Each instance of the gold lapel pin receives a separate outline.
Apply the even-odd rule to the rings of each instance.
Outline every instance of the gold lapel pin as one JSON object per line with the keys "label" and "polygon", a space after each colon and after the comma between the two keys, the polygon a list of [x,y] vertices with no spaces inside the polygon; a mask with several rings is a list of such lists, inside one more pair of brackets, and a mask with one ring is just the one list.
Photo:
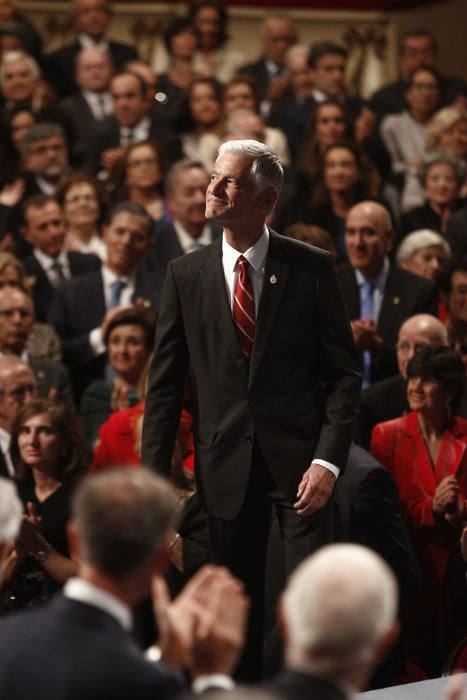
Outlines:
{"label": "gold lapel pin", "polygon": [[272,284],[276,284],[278,282],[278,278],[273,274],[270,278],[270,283]]}
{"label": "gold lapel pin", "polygon": [[400,298],[399,296],[395,296],[393,299],[393,304],[398,305],[400,302]]}

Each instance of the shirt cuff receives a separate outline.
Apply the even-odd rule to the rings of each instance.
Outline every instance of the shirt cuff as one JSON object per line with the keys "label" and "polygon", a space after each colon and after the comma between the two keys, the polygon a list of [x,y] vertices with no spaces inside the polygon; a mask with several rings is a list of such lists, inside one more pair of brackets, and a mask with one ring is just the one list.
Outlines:
{"label": "shirt cuff", "polygon": [[215,689],[232,690],[235,686],[234,680],[228,676],[221,674],[208,674],[200,676],[193,681],[192,688],[193,693],[200,694],[209,689]]}
{"label": "shirt cuff", "polygon": [[319,459],[313,459],[313,463],[315,463],[325,468],[331,472],[335,477],[337,479],[340,473],[340,469],[331,463],[327,461]]}
{"label": "shirt cuff", "polygon": [[103,354],[106,352],[106,348],[102,338],[101,328],[99,327],[92,330],[89,334],[89,342],[94,355],[98,356]]}

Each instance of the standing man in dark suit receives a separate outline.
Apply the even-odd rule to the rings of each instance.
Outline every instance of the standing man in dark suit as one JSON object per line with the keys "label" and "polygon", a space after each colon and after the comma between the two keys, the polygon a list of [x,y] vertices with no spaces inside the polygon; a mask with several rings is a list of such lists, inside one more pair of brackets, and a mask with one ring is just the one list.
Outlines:
{"label": "standing man in dark suit", "polygon": [[261,674],[265,558],[272,503],[277,510],[285,544],[285,555],[288,572],[326,537],[327,507],[339,469],[345,466],[360,388],[359,366],[340,289],[328,254],[274,233],[265,226],[265,220],[275,206],[284,175],[278,157],[264,144],[254,141],[230,141],[221,145],[206,196],[206,217],[223,225],[224,235],[205,249],[173,260],[167,272],[150,377],[143,432],[143,460],[155,470],[168,474],[187,374],[190,366],[196,410],[195,423],[196,474],[203,505],[208,513],[213,561],[227,565],[245,583],[252,602],[250,636],[241,673],[245,679]]}
{"label": "standing man in dark suit", "polygon": [[151,305],[156,312],[159,304],[160,288],[155,280],[139,272],[138,266],[150,247],[153,222],[142,206],[130,202],[124,202],[113,209],[103,230],[102,238],[107,250],[105,265],[89,274],[74,278],[64,283],[57,294],[49,314],[49,320],[56,330],[61,340],[64,360],[71,373],[75,397],[78,401],[87,385],[93,380],[104,379],[106,372],[106,348],[104,341],[107,326],[116,312],[140,299],[142,303]]}
{"label": "standing man in dark suit", "polygon": [[57,107],[58,115],[64,126],[67,133],[70,146],[70,157],[72,164],[76,167],[80,166],[88,159],[89,135],[103,119],[113,114],[113,100],[109,90],[113,69],[111,58],[105,49],[96,46],[80,49],[76,57],[75,77],[78,89],[75,93],[62,100]]}
{"label": "standing man in dark suit", "polygon": [[350,316],[355,343],[361,352],[364,366],[364,388],[375,381],[397,374],[395,347],[400,326],[410,316],[419,313],[437,314],[437,294],[433,284],[392,264],[387,257],[393,243],[394,233],[390,216],[386,208],[377,202],[365,201],[356,205],[350,210],[346,221],[345,242],[349,263],[339,268],[339,276]]}
{"label": "standing man in dark suit", "polygon": [[285,700],[344,700],[365,689],[375,668],[391,647],[397,636],[397,583],[391,570],[377,554],[359,545],[341,544],[324,547],[304,562],[292,576],[282,597],[280,614],[285,646],[285,669],[265,688],[276,696]]}
{"label": "standing man in dark suit", "polygon": [[52,52],[46,56],[46,75],[61,97],[72,94],[78,90],[75,80],[75,64],[76,56],[82,48],[93,46],[101,47],[108,52],[115,70],[120,71],[128,61],[138,59],[138,54],[134,47],[123,43],[107,40],[106,36],[110,22],[112,12],[110,2],[106,0],[72,0],[72,9],[74,25],[77,36],[74,42]]}
{"label": "standing man in dark suit", "polygon": [[165,181],[165,189],[168,203],[172,216],[172,221],[155,233],[154,246],[148,255],[143,259],[144,268],[149,274],[153,274],[159,279],[164,279],[167,267],[170,261],[184,254],[194,252],[211,243],[221,232],[221,227],[206,220],[205,213],[206,192],[209,182],[209,176],[204,167],[200,162],[184,159],[175,164],[170,170]]}
{"label": "standing man in dark suit", "polygon": [[[9,700],[23,700],[33,687],[35,700],[129,700],[172,700],[186,689],[179,668],[187,666],[194,680],[193,689],[216,685],[225,689],[233,687],[229,677],[239,651],[247,606],[241,585],[224,570],[207,567],[192,580],[190,586],[171,604],[164,603],[164,587],[160,578],[167,561],[167,542],[175,520],[176,508],[174,494],[169,484],[144,470],[135,471],[119,470],[89,478],[81,484],[73,501],[72,518],[68,532],[73,558],[80,563],[78,576],[68,580],[62,595],[57,596],[49,606],[3,619],[0,634],[0,696]],[[160,650],[167,665],[146,660],[131,637],[134,607],[149,595],[152,587],[154,592],[155,608],[159,612]]]}
{"label": "standing man in dark suit", "polygon": [[269,15],[260,28],[260,34],[262,46],[262,55],[254,62],[240,68],[239,74],[247,76],[253,81],[262,104],[262,112],[266,117],[272,103],[284,97],[290,91],[289,78],[287,73],[285,61],[287,52],[297,39],[296,30],[293,20],[285,15]]}
{"label": "standing man in dark suit", "polygon": [[146,86],[140,75],[127,71],[116,74],[111,81],[110,90],[114,104],[114,114],[100,122],[90,136],[90,151],[92,155],[87,167],[93,172],[108,171],[121,159],[125,148],[130,144],[148,141],[154,142],[159,149],[163,166],[167,168],[182,157],[182,153],[180,139],[164,125],[163,121],[158,119],[158,114],[148,103],[146,92]]}
{"label": "standing man in dark suit", "polygon": [[54,298],[59,287],[64,281],[76,276],[90,272],[100,267],[100,261],[96,256],[72,251],[65,251],[64,246],[66,232],[64,218],[59,204],[52,196],[38,195],[27,200],[24,206],[24,222],[23,235],[32,247],[32,252],[24,261],[26,272],[33,277],[33,289],[32,293],[37,321],[46,322]]}

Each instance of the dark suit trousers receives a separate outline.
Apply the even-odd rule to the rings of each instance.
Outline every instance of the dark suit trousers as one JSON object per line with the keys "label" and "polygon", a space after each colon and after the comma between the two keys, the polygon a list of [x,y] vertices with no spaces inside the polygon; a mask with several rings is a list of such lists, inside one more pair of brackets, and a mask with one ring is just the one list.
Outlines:
{"label": "dark suit trousers", "polygon": [[265,573],[267,548],[273,507],[275,508],[283,542],[285,571],[288,576],[298,564],[314,550],[332,540],[332,522],[330,509],[326,508],[309,517],[298,516],[291,503],[279,490],[270,473],[259,446],[255,440],[249,483],[243,506],[235,519],[229,521],[210,517],[209,525],[213,563],[228,567],[234,575],[244,582],[251,603],[247,644],[236,675],[241,681],[255,681],[262,677],[262,656],[264,636]]}

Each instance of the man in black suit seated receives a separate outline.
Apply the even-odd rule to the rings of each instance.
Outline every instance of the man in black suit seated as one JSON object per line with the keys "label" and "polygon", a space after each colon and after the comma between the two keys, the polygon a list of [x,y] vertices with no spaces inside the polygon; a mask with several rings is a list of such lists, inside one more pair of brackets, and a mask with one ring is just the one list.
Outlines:
{"label": "man in black suit seated", "polygon": [[95,256],[72,251],[65,251],[64,246],[66,232],[64,218],[58,202],[52,196],[38,195],[26,201],[24,207],[24,222],[23,235],[32,247],[32,252],[24,261],[26,272],[33,277],[33,288],[32,293],[37,320],[41,322],[47,321],[48,314],[53,300],[59,287],[64,281],[76,276],[90,272],[100,267],[100,260]]}
{"label": "man in black suit seated", "polygon": [[172,214],[173,220],[155,234],[154,246],[148,255],[143,260],[144,270],[160,279],[164,280],[167,267],[170,261],[184,254],[196,251],[209,244],[222,232],[221,227],[212,222],[206,221],[205,212],[206,189],[209,183],[209,176],[203,165],[199,162],[183,159],[174,165],[168,173],[165,184],[167,199]]}
{"label": "man in black suit seated", "polygon": [[430,282],[397,267],[389,261],[388,254],[391,249],[394,237],[391,218],[386,208],[377,202],[365,201],[354,206],[349,212],[346,222],[345,241],[349,263],[339,268],[339,275],[350,316],[355,343],[362,354],[364,369],[363,388],[368,387],[370,383],[397,374],[395,347],[400,326],[409,317],[418,313],[437,313],[436,289]]}
{"label": "man in black suit seated", "polygon": [[374,426],[378,423],[402,416],[409,411],[406,389],[406,371],[408,362],[418,350],[427,345],[436,346],[448,346],[448,336],[446,327],[434,316],[427,314],[417,314],[406,320],[399,329],[397,351],[398,374],[375,383],[362,393],[359,414],[355,428],[355,440],[366,449],[369,449],[371,434]]}
{"label": "man in black suit seated", "polygon": [[36,381],[32,369],[16,356],[5,356],[0,358],[0,475],[11,479],[14,475],[14,468],[9,451],[11,430],[18,414],[23,405],[36,397]]}
{"label": "man in black suit seated", "polygon": [[120,42],[110,41],[106,37],[112,14],[111,4],[106,0],[72,0],[72,11],[74,22],[74,26],[77,36],[74,42],[52,52],[46,56],[46,71],[48,78],[61,97],[75,93],[78,89],[75,80],[75,59],[81,49],[92,46],[99,46],[108,52],[115,70],[119,72],[128,61],[138,58],[138,54],[134,47]]}
{"label": "man in black suit seated", "polygon": [[79,89],[75,94],[69,96],[61,101],[58,106],[58,114],[67,132],[72,164],[77,168],[89,158],[88,150],[89,146],[89,134],[101,120],[113,114],[113,100],[109,90],[109,86],[113,71],[111,58],[106,50],[96,46],[81,49],[76,56],[75,80]]}
{"label": "man in black suit seated", "polygon": [[24,165],[23,166],[25,172],[24,179],[25,186],[23,194],[23,201],[36,194],[54,195],[61,179],[69,169],[68,147],[64,131],[59,124],[43,122],[32,126],[20,143],[20,150]]}
{"label": "man in black suit seated", "polygon": [[106,378],[106,349],[104,341],[107,326],[118,310],[139,300],[143,303],[151,305],[154,310],[158,311],[161,284],[138,269],[139,264],[150,249],[153,221],[142,206],[129,202],[125,202],[116,206],[110,213],[102,235],[107,250],[106,263],[99,269],[66,282],[61,287],[50,310],[49,321],[55,328],[62,343],[64,361],[71,373],[75,398],[78,402],[86,386],[92,381]]}
{"label": "man in black suit seated", "polygon": [[72,410],[74,405],[69,374],[65,366],[46,359],[29,356],[26,350],[26,345],[34,324],[34,308],[32,298],[23,290],[10,287],[6,287],[0,290],[0,355],[14,355],[23,360],[33,371],[36,377],[37,391],[38,396],[42,398],[53,398],[65,403]]}
{"label": "man in black suit seated", "polygon": [[375,668],[397,638],[397,582],[390,568],[377,554],[358,544],[327,545],[303,562],[290,579],[281,601],[280,618],[285,647],[285,669],[266,688],[284,700],[344,700],[354,693],[365,689]]}
{"label": "man in black suit seated", "polygon": [[296,29],[292,19],[284,15],[270,15],[265,20],[260,29],[260,33],[262,48],[262,53],[258,60],[240,68],[239,74],[248,76],[254,83],[261,101],[262,112],[266,116],[272,103],[284,97],[290,91],[289,78],[286,70],[285,61],[286,53],[291,46],[296,43]]}
{"label": "man in black suit seated", "polygon": [[[410,75],[417,69],[423,66],[437,68],[438,58],[438,46],[435,38],[427,29],[408,30],[402,37],[399,46],[399,53],[400,79],[378,90],[371,99],[370,106],[380,120],[387,114],[402,112],[407,106],[405,96]],[[459,77],[440,75],[440,107],[451,105],[461,96],[467,96],[467,88],[464,80]]]}
{"label": "man in black suit seated", "polygon": [[167,129],[147,100],[146,85],[140,75],[128,71],[116,74],[111,81],[110,90],[114,104],[114,115],[102,120],[90,135],[90,147],[91,157],[86,168],[95,173],[101,171],[108,172],[122,157],[125,147],[133,143],[152,141],[158,146],[163,164],[166,168],[182,157],[181,144],[179,139],[174,133]]}
{"label": "man in black suit seated", "polygon": [[[129,700],[171,700],[184,691],[183,676],[175,670],[184,667],[190,672],[194,691],[214,686],[226,688],[233,687],[229,677],[237,659],[243,636],[247,606],[241,585],[225,570],[206,566],[172,604],[165,600],[166,591],[160,576],[166,566],[168,541],[176,519],[176,501],[170,484],[144,470],[121,470],[98,475],[83,481],[73,500],[72,517],[68,532],[72,557],[80,563],[78,577],[69,580],[62,591],[47,607],[14,615],[2,621],[0,633],[0,697],[10,700],[24,700],[33,687],[35,700]],[[150,594],[151,588],[158,617],[160,653],[167,665],[146,660],[131,638],[132,609]]]}

